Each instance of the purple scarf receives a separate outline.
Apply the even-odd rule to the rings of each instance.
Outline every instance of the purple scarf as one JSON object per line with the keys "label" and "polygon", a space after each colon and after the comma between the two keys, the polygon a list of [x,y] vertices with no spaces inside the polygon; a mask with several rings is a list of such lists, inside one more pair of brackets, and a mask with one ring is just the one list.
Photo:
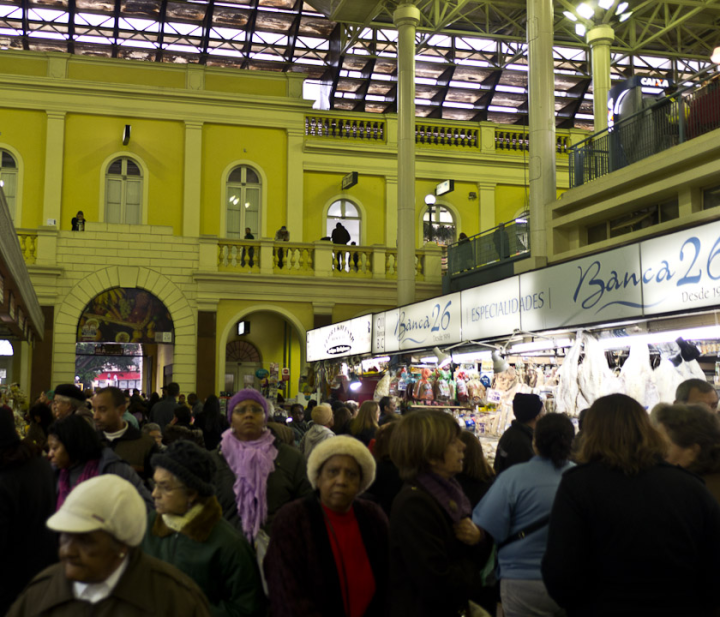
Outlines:
{"label": "purple scarf", "polygon": [[432,472],[418,474],[416,480],[417,484],[427,491],[447,513],[450,517],[453,523],[458,523],[463,519],[469,517],[472,511],[471,505],[457,480],[444,478]]}
{"label": "purple scarf", "polygon": [[234,485],[238,513],[241,519],[244,534],[252,544],[267,516],[267,483],[268,477],[275,467],[273,463],[279,452],[274,445],[274,436],[269,430],[265,430],[261,437],[254,441],[242,441],[236,438],[231,429],[224,432],[221,439],[221,452],[236,477]]}
{"label": "purple scarf", "polygon": [[[70,470],[66,468],[60,470],[58,486],[58,494],[56,507],[56,511],[60,509],[73,487],[70,486]],[[99,467],[99,458],[86,462],[79,478],[75,486],[85,481],[98,475]]]}

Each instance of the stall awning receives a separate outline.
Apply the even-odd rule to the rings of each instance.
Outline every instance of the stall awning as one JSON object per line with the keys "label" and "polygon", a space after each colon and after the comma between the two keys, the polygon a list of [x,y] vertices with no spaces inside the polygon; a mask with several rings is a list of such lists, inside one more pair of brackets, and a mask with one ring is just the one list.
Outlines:
{"label": "stall awning", "polygon": [[26,266],[4,193],[0,187],[0,338],[32,342],[36,339],[42,339],[44,331],[44,318]]}

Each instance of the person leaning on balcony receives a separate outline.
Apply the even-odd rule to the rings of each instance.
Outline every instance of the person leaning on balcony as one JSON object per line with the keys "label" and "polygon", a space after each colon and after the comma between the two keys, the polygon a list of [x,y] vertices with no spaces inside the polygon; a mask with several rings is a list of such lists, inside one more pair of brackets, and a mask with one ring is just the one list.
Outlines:
{"label": "person leaning on balcony", "polygon": [[[290,234],[285,225],[284,225],[275,233],[275,241],[289,242],[290,238]],[[282,269],[283,263],[284,251],[282,248],[278,248],[277,252],[278,256],[278,267]]]}
{"label": "person leaning on balcony", "polygon": [[[247,249],[248,261],[248,265],[253,268],[254,262],[254,247],[250,247]],[[251,231],[251,228],[247,227],[245,229],[245,233],[244,240],[254,240],[255,238]],[[243,247],[242,252],[242,262],[244,266],[246,254],[246,249],[247,248]]]}
{"label": "person leaning on balcony", "polygon": [[78,211],[76,216],[71,219],[72,231],[85,231],[85,220],[84,215],[82,211]]}

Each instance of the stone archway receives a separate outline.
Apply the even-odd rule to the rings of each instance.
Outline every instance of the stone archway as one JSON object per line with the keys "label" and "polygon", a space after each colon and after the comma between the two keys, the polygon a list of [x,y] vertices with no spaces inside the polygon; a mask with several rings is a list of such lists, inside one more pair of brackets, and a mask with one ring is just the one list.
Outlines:
{"label": "stone archway", "polygon": [[73,383],[75,375],[75,347],[78,322],[82,312],[92,298],[104,291],[116,287],[135,287],[147,290],[163,302],[173,319],[175,331],[173,371],[173,378],[184,391],[194,391],[196,386],[197,340],[197,327],[195,311],[177,285],[158,272],[144,267],[130,266],[111,266],[92,273],[75,285],[67,294],[55,314],[53,354],[53,369],[52,382],[54,386],[60,383]]}
{"label": "stone archway", "polygon": [[227,323],[217,341],[216,348],[216,360],[217,364],[216,381],[216,388],[218,393],[224,390],[224,380],[226,369],[226,348],[229,336],[236,323],[252,313],[261,312],[269,312],[279,315],[288,321],[294,328],[301,342],[301,366],[304,366],[306,362],[306,349],[303,343],[306,339],[306,330],[301,321],[292,313],[284,308],[269,304],[261,304],[246,308],[236,313]]}

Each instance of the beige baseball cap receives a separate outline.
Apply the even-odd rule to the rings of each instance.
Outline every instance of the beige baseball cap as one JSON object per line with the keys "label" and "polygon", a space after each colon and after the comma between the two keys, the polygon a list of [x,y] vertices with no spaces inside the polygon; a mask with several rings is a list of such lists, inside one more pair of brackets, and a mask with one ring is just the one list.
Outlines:
{"label": "beige baseball cap", "polygon": [[79,534],[99,530],[105,531],[121,542],[130,546],[139,546],[144,536],[147,524],[147,514],[144,502],[134,486],[126,480],[114,474],[107,474],[88,479],[75,487],[57,512],[47,520],[47,526],[54,531]]}

